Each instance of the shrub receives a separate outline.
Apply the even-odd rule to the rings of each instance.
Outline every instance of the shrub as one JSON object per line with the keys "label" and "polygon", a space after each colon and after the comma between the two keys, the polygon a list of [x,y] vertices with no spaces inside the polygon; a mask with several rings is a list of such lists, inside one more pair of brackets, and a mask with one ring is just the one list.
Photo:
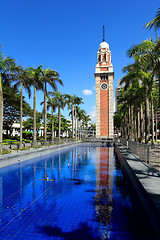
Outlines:
{"label": "shrub", "polygon": [[22,134],[23,138],[24,138],[27,139],[25,138],[30,139],[31,138],[33,134],[29,131],[23,131]]}
{"label": "shrub", "polygon": [[2,155],[11,153],[11,151],[7,150],[3,150]]}
{"label": "shrub", "polygon": [[19,136],[11,136],[11,140],[17,140],[18,141],[19,140]]}

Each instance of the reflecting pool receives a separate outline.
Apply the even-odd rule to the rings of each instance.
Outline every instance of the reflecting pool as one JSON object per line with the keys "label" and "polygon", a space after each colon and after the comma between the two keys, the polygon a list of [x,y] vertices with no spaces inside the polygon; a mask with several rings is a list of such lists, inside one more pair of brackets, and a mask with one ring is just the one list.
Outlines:
{"label": "reflecting pool", "polygon": [[85,146],[80,145],[75,147],[31,160],[6,167],[0,169],[0,239],[20,239],[27,240],[34,239],[85,240],[89,240],[112,239],[116,240],[127,239],[146,239],[143,235],[143,230],[135,224],[137,222],[125,182],[117,161],[114,154],[114,148],[110,147],[103,147],[91,145]]}

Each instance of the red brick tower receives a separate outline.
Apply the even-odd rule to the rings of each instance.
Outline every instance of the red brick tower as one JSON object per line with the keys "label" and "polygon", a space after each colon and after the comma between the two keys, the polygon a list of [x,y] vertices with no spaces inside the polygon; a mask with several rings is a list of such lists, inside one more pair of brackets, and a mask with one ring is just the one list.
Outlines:
{"label": "red brick tower", "polygon": [[95,68],[96,93],[96,137],[99,138],[113,138],[113,80],[114,76],[113,67],[111,60],[111,51],[109,50],[109,46],[107,42],[106,43],[103,38],[103,42],[102,42],[99,47],[99,51],[97,53],[97,64]]}

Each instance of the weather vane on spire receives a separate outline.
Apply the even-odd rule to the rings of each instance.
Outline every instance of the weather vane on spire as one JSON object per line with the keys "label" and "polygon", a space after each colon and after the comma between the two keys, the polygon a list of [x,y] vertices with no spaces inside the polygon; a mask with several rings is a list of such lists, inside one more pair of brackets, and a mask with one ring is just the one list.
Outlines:
{"label": "weather vane on spire", "polygon": [[103,25],[103,43],[105,40],[105,29]]}

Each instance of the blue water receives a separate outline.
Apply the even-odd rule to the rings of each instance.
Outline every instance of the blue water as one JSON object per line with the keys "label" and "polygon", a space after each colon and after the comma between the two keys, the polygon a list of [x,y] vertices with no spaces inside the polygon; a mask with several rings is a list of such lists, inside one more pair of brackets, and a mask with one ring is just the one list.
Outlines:
{"label": "blue water", "polygon": [[136,226],[136,219],[126,185],[117,161],[114,155],[114,149],[105,147],[93,146],[88,147],[80,146],[31,160],[0,169],[0,239],[19,239],[28,240],[35,239],[84,240],[115,239],[113,240],[130,239],[145,239],[141,230]]}

